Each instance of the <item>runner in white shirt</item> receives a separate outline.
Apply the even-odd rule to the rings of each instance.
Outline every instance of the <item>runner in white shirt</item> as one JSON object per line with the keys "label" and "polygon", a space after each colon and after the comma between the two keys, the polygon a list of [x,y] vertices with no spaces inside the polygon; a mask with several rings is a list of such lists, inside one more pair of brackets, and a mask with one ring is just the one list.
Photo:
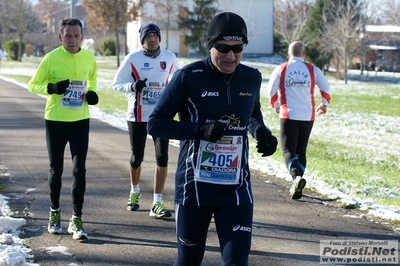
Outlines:
{"label": "runner in white shirt", "polygon": [[[288,54],[289,60],[274,69],[267,87],[269,94],[271,107],[272,106],[280,116],[280,138],[285,164],[293,180],[290,192],[292,199],[298,199],[302,197],[302,191],[306,184],[306,180],[303,177],[306,166],[306,150],[309,138],[313,125],[315,115],[327,113],[327,106],[330,102],[331,98],[330,91],[330,85],[320,69],[304,61],[306,54],[305,48],[303,43],[297,41],[290,44]],[[314,92],[315,85],[317,85],[321,94],[321,103],[317,106],[315,105]]]}
{"label": "runner in white shirt", "polygon": [[[141,43],[143,47],[141,50],[127,55],[120,66],[112,84],[113,89],[117,91],[128,93],[128,110],[126,119],[128,124],[132,154],[131,155],[129,170],[130,174],[131,188],[127,209],[131,211],[135,211],[139,209],[139,201],[141,194],[139,185],[141,168],[141,164],[143,160],[146,140],[147,136],[147,128],[148,117],[153,109],[155,104],[174,73],[179,67],[175,54],[169,51],[160,48],[161,35],[159,27],[152,23],[142,25],[139,31]],[[171,213],[164,205],[162,199],[167,173],[168,151],[169,139],[153,138],[155,147],[156,167],[154,177],[154,189],[153,204],[150,211],[150,216],[156,218],[171,217]]]}

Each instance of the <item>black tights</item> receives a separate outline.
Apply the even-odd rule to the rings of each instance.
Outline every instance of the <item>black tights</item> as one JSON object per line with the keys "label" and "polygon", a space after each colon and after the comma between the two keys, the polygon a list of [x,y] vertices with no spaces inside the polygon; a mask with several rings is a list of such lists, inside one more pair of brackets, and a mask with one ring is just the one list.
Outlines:
{"label": "black tights", "polygon": [[176,204],[175,209],[176,230],[178,246],[178,257],[173,266],[200,266],[203,260],[206,244],[207,235],[209,228],[210,222],[213,216],[220,245],[220,250],[223,262],[222,265],[233,265],[248,266],[248,257],[251,247],[253,212],[253,204],[248,204],[233,206],[212,206],[208,207],[194,206],[185,206]]}
{"label": "black tights", "polygon": [[[136,169],[141,166],[144,156],[146,140],[148,135],[147,130],[147,122],[136,122],[128,121],[127,123],[129,131],[131,150],[131,155],[130,164],[132,168]],[[155,150],[156,165],[162,167],[168,167],[168,156],[169,140],[153,137],[153,139]]]}
{"label": "black tights", "polygon": [[300,121],[285,119],[280,119],[280,128],[281,148],[283,152],[284,161],[290,175],[294,178],[297,176],[303,176],[306,166],[306,151],[309,139],[313,125],[313,121]]}
{"label": "black tights", "polygon": [[73,209],[73,215],[81,217],[85,191],[86,187],[86,165],[85,167],[89,138],[89,119],[72,122],[59,122],[46,120],[46,140],[50,164],[49,171],[49,183],[51,204],[51,208],[55,209],[59,208],[60,195],[62,184],[61,176],[63,172],[64,158],[64,152],[67,143],[69,143],[72,160],[72,175],[73,179],[71,197],[72,195]]}

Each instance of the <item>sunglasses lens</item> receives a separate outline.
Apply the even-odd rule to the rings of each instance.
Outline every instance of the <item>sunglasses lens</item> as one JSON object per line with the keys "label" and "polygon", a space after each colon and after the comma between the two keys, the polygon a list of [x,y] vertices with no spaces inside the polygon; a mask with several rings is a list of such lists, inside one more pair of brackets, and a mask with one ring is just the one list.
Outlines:
{"label": "sunglasses lens", "polygon": [[233,53],[238,53],[243,51],[243,45],[234,45],[230,48],[232,48]]}
{"label": "sunglasses lens", "polygon": [[215,47],[219,52],[224,53],[229,53],[227,52],[232,51],[233,53],[237,53],[242,52],[244,48],[244,44],[234,45],[230,45],[214,43],[213,47]]}

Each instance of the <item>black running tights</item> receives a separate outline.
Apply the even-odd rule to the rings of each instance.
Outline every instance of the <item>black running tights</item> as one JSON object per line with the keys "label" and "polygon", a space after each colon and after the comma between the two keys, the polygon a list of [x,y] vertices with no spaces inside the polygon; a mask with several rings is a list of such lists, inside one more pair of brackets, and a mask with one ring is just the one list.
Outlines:
{"label": "black running tights", "polygon": [[73,215],[81,217],[85,191],[86,189],[86,165],[85,167],[89,138],[89,119],[72,122],[62,122],[46,120],[46,140],[49,158],[49,183],[51,204],[51,208],[56,209],[60,207],[60,195],[62,184],[61,177],[63,172],[64,160],[64,153],[67,142],[69,143],[72,160],[72,192],[71,192],[73,207]]}

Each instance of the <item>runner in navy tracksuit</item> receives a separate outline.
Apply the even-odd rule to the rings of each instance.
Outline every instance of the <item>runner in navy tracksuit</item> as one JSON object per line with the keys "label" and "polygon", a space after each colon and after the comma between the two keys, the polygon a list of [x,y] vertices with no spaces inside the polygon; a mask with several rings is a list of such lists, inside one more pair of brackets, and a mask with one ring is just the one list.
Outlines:
{"label": "runner in navy tracksuit", "polygon": [[[248,162],[248,130],[258,141],[257,149],[265,157],[275,152],[277,143],[276,139],[264,124],[259,102],[261,79],[260,71],[239,63],[247,40],[247,31],[245,23],[241,17],[229,12],[218,14],[210,23],[208,33],[208,47],[210,51],[210,57],[190,64],[177,71],[155,106],[148,123],[149,134],[164,138],[181,140],[176,177],[176,191],[175,195],[178,251],[178,258],[175,265],[200,265],[203,258],[208,228],[212,216],[214,215],[224,265],[246,265],[250,248],[253,210],[253,200]],[[178,112],[179,122],[173,119]]]}

